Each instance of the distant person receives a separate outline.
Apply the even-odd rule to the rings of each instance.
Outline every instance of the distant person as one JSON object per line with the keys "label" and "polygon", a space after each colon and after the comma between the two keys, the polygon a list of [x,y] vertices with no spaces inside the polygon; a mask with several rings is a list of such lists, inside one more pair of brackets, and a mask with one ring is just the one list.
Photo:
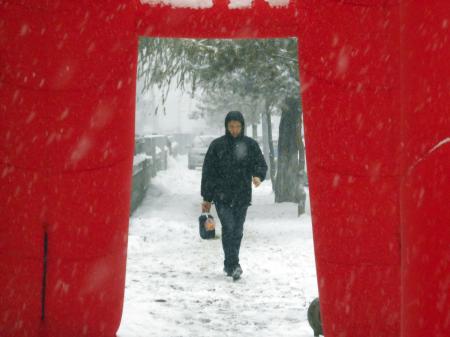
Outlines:
{"label": "distant person", "polygon": [[222,243],[224,254],[224,272],[235,280],[239,279],[243,271],[239,262],[239,254],[241,242],[243,235],[243,225],[246,217],[247,209],[251,203],[252,195],[252,182],[257,188],[265,178],[267,170],[267,165],[257,142],[253,139],[244,135],[245,125],[243,115],[238,111],[230,111],[225,118],[225,135],[213,140],[208,149],[203,165],[201,187],[201,196],[203,197],[202,212],[210,212],[211,203],[214,202],[222,227]]}

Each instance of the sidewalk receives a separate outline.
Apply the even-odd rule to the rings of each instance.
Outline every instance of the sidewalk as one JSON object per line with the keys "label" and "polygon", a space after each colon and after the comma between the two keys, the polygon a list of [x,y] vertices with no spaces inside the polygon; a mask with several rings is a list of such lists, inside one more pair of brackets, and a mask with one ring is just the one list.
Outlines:
{"label": "sidewalk", "polygon": [[[200,170],[187,170],[187,157],[181,156],[176,161],[171,159],[168,170],[159,173],[152,183],[149,194],[130,220],[128,259],[124,313],[118,337],[189,337],[239,336],[254,337],[281,337],[285,336],[310,337],[313,333],[307,322],[306,313],[309,304],[317,295],[311,224],[311,219],[307,214],[297,219],[295,203],[274,204],[270,183],[265,180],[259,189],[254,189],[253,204],[248,211],[240,257],[244,273],[241,280],[235,282],[223,275],[223,255],[220,238],[220,224],[216,230],[217,239],[208,241],[200,240],[197,219],[200,214]],[[213,213],[219,223],[214,208]]]}

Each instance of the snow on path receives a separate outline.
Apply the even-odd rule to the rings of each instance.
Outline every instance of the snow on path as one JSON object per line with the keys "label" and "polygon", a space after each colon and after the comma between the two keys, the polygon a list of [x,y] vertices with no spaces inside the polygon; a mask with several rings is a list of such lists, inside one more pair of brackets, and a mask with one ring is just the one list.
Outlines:
{"label": "snow on path", "polygon": [[[198,233],[198,219],[201,199],[199,194],[201,171],[187,170],[187,156],[181,156],[176,160],[170,159],[169,168],[153,179],[147,197],[130,219],[130,229],[124,311],[118,337],[207,337],[224,336],[281,337],[285,336],[310,337],[313,333],[307,322],[306,314],[309,303],[317,296],[316,276],[314,264],[311,219],[307,214],[297,219],[295,203],[274,204],[270,182],[265,182],[253,192],[253,205],[249,208],[245,224],[240,256],[241,264],[244,272],[241,280],[234,282],[223,274],[223,254],[220,237],[220,224],[216,230],[217,240],[201,240]],[[214,208],[212,213],[219,222]]]}

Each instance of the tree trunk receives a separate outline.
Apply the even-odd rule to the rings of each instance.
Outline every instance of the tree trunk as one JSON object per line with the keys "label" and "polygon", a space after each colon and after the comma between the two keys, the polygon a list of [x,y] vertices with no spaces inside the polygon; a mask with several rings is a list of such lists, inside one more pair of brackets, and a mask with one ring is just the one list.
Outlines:
{"label": "tree trunk", "polygon": [[287,97],[283,103],[282,112],[279,129],[278,152],[278,166],[275,185],[275,202],[294,202],[299,204],[299,211],[304,212],[305,196],[303,189],[303,184],[300,177],[299,144],[298,136],[300,131],[300,103],[297,97]]}
{"label": "tree trunk", "polygon": [[250,111],[251,118],[250,123],[252,127],[252,137],[256,140],[258,136],[258,124],[260,112],[258,106],[258,100],[253,100],[252,103],[252,107],[253,107]]}
{"label": "tree trunk", "polygon": [[266,179],[271,179],[272,183],[272,189],[274,192],[274,186],[276,170],[276,166],[274,158],[274,152],[272,136],[271,110],[270,101],[266,98],[262,98],[258,105],[261,113],[262,129],[262,135],[263,151],[264,157],[268,166],[269,176],[266,175]]}
{"label": "tree trunk", "polygon": [[298,201],[298,217],[305,212],[306,194],[304,190],[306,180],[306,176],[305,147],[303,142],[302,131],[302,123],[303,125],[302,117],[301,104],[299,110],[299,119],[296,130],[296,135],[298,151],[299,161],[299,182],[297,199]]}
{"label": "tree trunk", "polygon": [[[269,142],[267,119],[265,113],[264,106],[265,104],[263,99],[262,98],[258,104],[258,108],[260,112],[261,116],[262,130],[262,147],[264,158],[268,166],[269,172],[270,172],[270,155]],[[266,179],[270,179],[270,174],[266,177]]]}
{"label": "tree trunk", "polygon": [[274,151],[272,133],[272,126],[271,117],[270,104],[267,99],[265,102],[265,117],[267,121],[268,134],[269,154],[269,162],[270,176],[272,183],[272,188],[274,191],[274,186],[273,182],[275,182],[276,170],[276,166],[274,156]]}

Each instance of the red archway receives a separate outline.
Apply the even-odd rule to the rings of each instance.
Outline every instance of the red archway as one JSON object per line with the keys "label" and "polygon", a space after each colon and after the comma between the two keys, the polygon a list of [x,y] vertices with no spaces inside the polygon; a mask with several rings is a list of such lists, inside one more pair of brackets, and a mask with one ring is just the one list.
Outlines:
{"label": "red archway", "polygon": [[0,5],[0,212],[3,221],[0,227],[0,336],[114,336],[120,322],[123,299],[133,147],[135,84],[138,35],[211,38],[298,37],[303,102],[318,279],[325,335],[329,336],[389,336],[399,334],[401,322],[403,337],[422,336],[431,329],[436,337],[448,332],[448,300],[448,268],[450,161],[449,66],[444,57],[450,53],[448,12],[450,5],[444,0],[425,5],[413,1],[365,0],[293,0],[288,7],[272,7],[260,0],[250,8],[229,10],[225,0],[217,0],[212,8],[196,9],[144,5],[136,0],[105,2],[34,1],[1,1]]}

